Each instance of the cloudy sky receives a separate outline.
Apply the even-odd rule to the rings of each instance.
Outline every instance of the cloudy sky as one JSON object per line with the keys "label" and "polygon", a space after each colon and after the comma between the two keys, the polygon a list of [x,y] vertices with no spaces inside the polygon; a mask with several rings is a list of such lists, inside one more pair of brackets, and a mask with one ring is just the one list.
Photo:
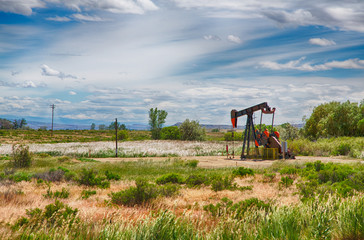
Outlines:
{"label": "cloudy sky", "polygon": [[230,124],[230,109],[238,110],[266,101],[270,105],[277,108],[276,123],[301,123],[303,115],[309,115],[313,107],[328,101],[349,101],[360,102],[364,97],[364,1],[342,0],[189,0],[0,0],[0,117],[22,117],[47,121],[51,115],[50,104],[55,104],[56,123],[110,123],[116,116],[120,122],[148,124],[148,111],[152,106],[168,111],[167,124],[174,124],[187,118],[205,123],[220,124]]}

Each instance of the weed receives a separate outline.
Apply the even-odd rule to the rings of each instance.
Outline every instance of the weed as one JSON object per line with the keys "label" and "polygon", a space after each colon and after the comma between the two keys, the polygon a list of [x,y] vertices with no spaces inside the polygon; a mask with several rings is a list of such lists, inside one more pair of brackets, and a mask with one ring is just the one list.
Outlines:
{"label": "weed", "polygon": [[12,148],[13,166],[16,168],[27,168],[31,166],[32,161],[32,157],[29,151],[29,146],[26,146],[21,144],[19,145],[13,145]]}
{"label": "weed", "polygon": [[119,180],[121,179],[120,175],[110,172],[112,171],[106,170],[105,173],[106,178],[109,180]]}
{"label": "weed", "polygon": [[67,189],[63,188],[62,187],[62,191],[58,191],[52,192],[49,187],[49,190],[48,188],[47,193],[43,195],[46,198],[56,198],[54,199],[60,198],[64,199],[68,198],[70,193]]}
{"label": "weed", "polygon": [[205,176],[200,174],[191,174],[193,175],[189,175],[185,182],[186,182],[186,185],[191,188],[196,187],[198,187],[202,185],[202,184],[207,185],[209,185],[209,181],[208,177]]}
{"label": "weed", "polygon": [[110,186],[110,182],[105,180],[105,178],[97,176],[97,172],[96,172],[92,169],[87,169],[83,168],[81,172],[81,174],[78,180],[78,181],[81,185],[92,186],[97,186],[101,188],[109,188]]}
{"label": "weed", "polygon": [[185,166],[193,168],[196,168],[199,162],[198,160],[188,160],[185,164]]}
{"label": "weed", "polygon": [[254,172],[253,169],[250,168],[240,167],[237,169],[233,170],[233,174],[236,176],[242,177],[249,176],[254,176]]}
{"label": "weed", "polygon": [[178,174],[176,173],[170,173],[165,175],[164,175],[160,177],[156,180],[156,183],[160,185],[162,184],[171,183],[183,184],[184,182],[183,178]]}
{"label": "weed", "polygon": [[83,190],[81,194],[82,199],[87,199],[91,196],[96,194],[96,191],[94,190]]}
{"label": "weed", "polygon": [[280,186],[282,186],[286,188],[287,188],[292,185],[294,181],[291,177],[287,176],[283,176],[285,177],[281,177],[281,181],[279,182]]}
{"label": "weed", "polygon": [[237,185],[235,184],[233,184],[234,178],[235,177],[229,176],[224,176],[226,177],[218,176],[213,176],[211,180],[211,187],[213,191],[218,192],[216,191],[221,191],[226,189],[230,190],[234,190],[238,189]]}

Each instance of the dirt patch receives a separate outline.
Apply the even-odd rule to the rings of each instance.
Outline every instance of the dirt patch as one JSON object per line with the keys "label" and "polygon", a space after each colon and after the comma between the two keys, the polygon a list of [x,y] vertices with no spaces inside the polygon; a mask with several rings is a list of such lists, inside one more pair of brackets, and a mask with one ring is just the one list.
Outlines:
{"label": "dirt patch", "polygon": [[[271,166],[274,162],[282,160],[259,160],[255,159],[241,160],[237,156],[233,159],[229,159],[225,156],[191,156],[187,157],[157,157],[135,158],[95,158],[93,159],[102,162],[125,162],[145,160],[155,161],[159,161],[176,160],[178,159],[183,160],[199,160],[199,166],[205,168],[218,168],[240,166],[256,168],[265,168]],[[364,163],[364,161],[357,159],[352,159],[345,157],[323,157],[303,156],[299,156],[295,159],[283,160],[288,163],[303,162],[308,162],[321,161],[325,163],[329,162],[340,163],[355,163],[359,162]]]}

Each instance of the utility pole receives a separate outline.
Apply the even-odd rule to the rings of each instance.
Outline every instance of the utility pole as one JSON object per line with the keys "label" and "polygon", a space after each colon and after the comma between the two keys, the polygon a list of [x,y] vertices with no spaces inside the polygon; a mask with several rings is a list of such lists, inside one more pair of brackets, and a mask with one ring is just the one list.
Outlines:
{"label": "utility pole", "polygon": [[116,141],[116,157],[118,157],[118,138],[117,131],[118,129],[117,118],[115,118],[115,127]]}
{"label": "utility pole", "polygon": [[50,105],[50,106],[52,110],[52,119],[51,132],[51,136],[53,136],[53,125],[54,113],[55,105],[54,104]]}

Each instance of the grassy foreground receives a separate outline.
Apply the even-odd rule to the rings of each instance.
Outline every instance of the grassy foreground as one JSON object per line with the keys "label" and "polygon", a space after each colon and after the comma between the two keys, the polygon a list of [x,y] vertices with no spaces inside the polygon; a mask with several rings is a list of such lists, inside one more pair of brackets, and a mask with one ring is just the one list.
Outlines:
{"label": "grassy foreground", "polygon": [[233,168],[207,169],[199,168],[196,160],[183,161],[178,158],[157,162],[146,160],[110,163],[84,158],[75,159],[67,156],[51,157],[44,155],[35,155],[29,168],[13,168],[13,160],[0,160],[0,213],[0,239],[7,239],[364,239],[364,164],[338,164],[317,162],[289,164],[283,161],[277,161],[270,167],[265,169]]}

